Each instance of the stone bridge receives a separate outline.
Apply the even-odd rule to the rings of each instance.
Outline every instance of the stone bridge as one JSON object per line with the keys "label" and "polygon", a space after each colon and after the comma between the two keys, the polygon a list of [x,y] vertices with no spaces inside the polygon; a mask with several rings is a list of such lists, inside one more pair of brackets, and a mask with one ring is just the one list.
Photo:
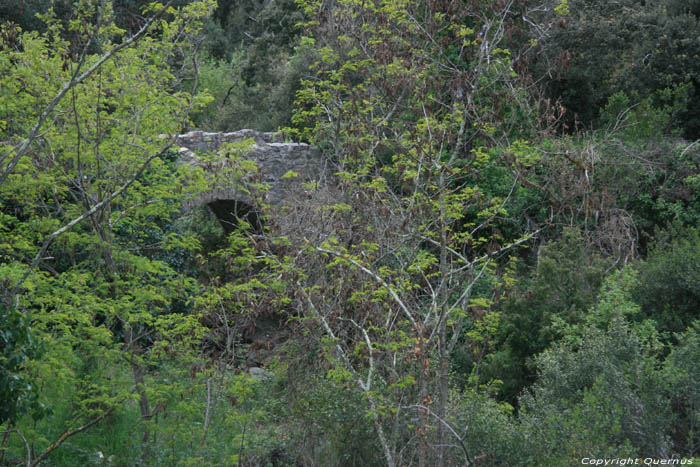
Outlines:
{"label": "stone bridge", "polygon": [[[214,133],[199,131],[192,131],[177,137],[176,145],[180,146],[180,163],[203,167],[207,170],[217,170],[205,165],[197,154],[215,151],[224,143],[232,143],[253,140],[253,144],[244,155],[258,164],[260,180],[270,186],[266,201],[274,207],[280,207],[288,194],[290,182],[282,178],[289,171],[297,172],[299,181],[316,180],[326,172],[325,163],[318,149],[305,143],[295,143],[283,142],[279,134],[260,132],[253,130],[240,130],[235,132],[225,133]],[[220,220],[225,230],[229,233],[237,223],[238,218],[247,217],[249,223],[259,229],[260,225],[248,194],[238,186],[220,186],[210,191],[202,193],[195,199],[182,205],[184,212],[207,204]]]}

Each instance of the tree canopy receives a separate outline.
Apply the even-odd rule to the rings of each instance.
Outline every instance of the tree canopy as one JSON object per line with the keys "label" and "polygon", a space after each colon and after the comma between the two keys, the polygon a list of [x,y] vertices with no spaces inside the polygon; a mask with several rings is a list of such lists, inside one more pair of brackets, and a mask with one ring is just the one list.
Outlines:
{"label": "tree canopy", "polygon": [[[4,2],[0,13],[0,465],[485,465],[569,465],[591,460],[639,459],[678,464],[699,463],[698,326],[700,145],[698,141],[698,2],[495,1],[317,0],[262,2],[80,0],[76,2]],[[234,131],[244,127],[276,131],[285,139],[312,144],[319,152],[317,178],[309,180],[290,170],[280,180],[286,195],[271,206],[265,170],[245,155],[260,148],[253,139],[196,151],[197,164],[183,163],[177,136],[191,130]],[[189,211],[182,208],[219,189],[221,199]],[[245,194],[245,202],[222,198],[232,190]]]}

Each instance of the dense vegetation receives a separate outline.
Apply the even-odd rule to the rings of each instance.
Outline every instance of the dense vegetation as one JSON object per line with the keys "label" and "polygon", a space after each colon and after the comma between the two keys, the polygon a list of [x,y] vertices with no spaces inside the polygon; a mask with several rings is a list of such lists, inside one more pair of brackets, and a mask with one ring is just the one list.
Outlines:
{"label": "dense vegetation", "polygon": [[[405,1],[317,0],[170,1],[165,5],[140,0],[8,1],[0,9],[0,465],[419,465],[578,465],[592,459],[640,459],[640,463],[700,464],[700,3],[676,0]],[[174,136],[194,128],[211,131],[274,130],[319,147],[333,175],[309,183],[288,172],[285,206],[268,206],[256,164],[244,157],[249,143],[227,145],[203,157],[216,171],[179,164]],[[182,207],[202,192],[221,184],[239,186],[254,207],[225,230],[208,207],[184,213]]]}

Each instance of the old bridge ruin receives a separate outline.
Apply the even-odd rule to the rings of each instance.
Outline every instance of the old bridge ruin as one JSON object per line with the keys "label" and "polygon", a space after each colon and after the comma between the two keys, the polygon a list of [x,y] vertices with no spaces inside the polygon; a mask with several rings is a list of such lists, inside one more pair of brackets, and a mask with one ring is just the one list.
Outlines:
{"label": "old bridge ruin", "polygon": [[[176,145],[180,146],[180,163],[203,167],[205,171],[216,171],[218,166],[208,166],[199,155],[218,150],[223,143],[233,143],[252,140],[253,144],[245,152],[245,157],[256,162],[259,170],[258,179],[268,185],[269,189],[265,201],[275,208],[280,208],[289,194],[289,188],[291,183],[282,177],[290,171],[297,173],[299,181],[316,180],[326,172],[324,161],[318,149],[305,143],[297,143],[283,142],[279,134],[252,130],[240,130],[235,132],[223,133],[192,131],[177,137]],[[259,222],[249,195],[243,188],[234,183],[228,184],[219,183],[215,188],[200,194],[194,199],[183,204],[183,212],[206,205],[210,207],[226,231],[230,232],[237,223],[237,218],[247,218],[250,224],[259,228]]]}

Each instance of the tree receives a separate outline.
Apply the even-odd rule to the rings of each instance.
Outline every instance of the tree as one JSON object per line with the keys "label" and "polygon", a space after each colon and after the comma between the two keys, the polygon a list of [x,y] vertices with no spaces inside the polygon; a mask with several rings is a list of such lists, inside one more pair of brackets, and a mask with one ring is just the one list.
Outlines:
{"label": "tree", "polygon": [[[686,83],[690,90],[688,108],[675,114],[672,127],[681,129],[685,139],[696,140],[700,129],[697,111],[698,88],[697,71],[700,61],[697,48],[690,46],[697,36],[700,25],[697,15],[697,7],[685,1],[682,8],[673,0],[650,3],[637,0],[626,0],[613,3],[607,2],[570,0],[571,15],[539,43],[532,60],[534,79],[545,81],[550,97],[560,99],[567,112],[567,123],[572,130],[577,126],[598,126],[600,111],[616,92],[637,92],[641,101],[651,96],[659,104],[659,91]],[[692,8],[696,15],[688,12]]]}
{"label": "tree", "polygon": [[698,428],[700,424],[700,392],[696,383],[698,376],[698,368],[695,363],[700,356],[700,335],[698,331],[698,325],[697,320],[693,325],[688,327],[682,334],[677,336],[678,346],[671,351],[664,364],[663,375],[667,383],[668,393],[674,412],[674,418],[676,429],[672,431],[672,438],[676,449],[684,455],[697,457],[700,447],[700,438]]}
{"label": "tree", "polygon": [[[196,283],[168,262],[167,251],[197,248],[191,239],[167,231],[173,215],[179,212],[181,200],[205,186],[202,174],[177,167],[172,137],[186,127],[189,110],[206,102],[206,96],[196,92],[196,35],[215,4],[210,1],[194,2],[179,10],[154,2],[145,13],[150,17],[132,37],[115,25],[110,2],[85,0],[74,5],[74,15],[65,26],[50,10],[43,18],[47,25],[47,33],[27,32],[0,46],[0,106],[4,110],[0,127],[0,241],[2,302],[33,313],[32,330],[52,351],[26,365],[43,386],[66,397],[72,414],[57,442],[47,445],[44,440],[36,446],[45,450],[32,460],[35,466],[70,436],[90,427],[137,394],[142,413],[144,456],[149,456],[147,423],[157,410],[150,403],[155,393],[146,379],[149,366],[165,359],[191,360],[202,332],[196,316],[178,309],[195,289]],[[134,386],[125,385],[123,369],[126,362],[131,370]],[[169,64],[180,63],[182,72],[173,73]],[[28,465],[34,453],[28,452]]]}
{"label": "tree", "polygon": [[539,463],[577,461],[583,457],[611,455],[665,457],[670,456],[670,405],[663,395],[665,381],[656,367],[658,360],[648,345],[653,339],[628,324],[620,310],[614,310],[615,316],[602,326],[592,325],[585,327],[576,339],[561,342],[537,356],[538,380],[521,398],[521,421],[526,432],[533,436]]}
{"label": "tree", "polygon": [[684,332],[697,318],[697,312],[700,299],[698,288],[700,281],[700,270],[698,266],[698,248],[700,244],[700,236],[696,229],[683,230],[675,226],[664,232],[657,233],[657,243],[644,262],[639,263],[640,277],[634,295],[642,310],[644,317],[655,321],[660,332],[664,333],[671,342],[675,340],[674,334]]}
{"label": "tree", "polygon": [[[342,384],[353,384],[365,397],[387,465],[398,465],[415,457],[420,465],[444,465],[457,459],[470,465],[475,459],[462,442],[457,450],[447,452],[447,439],[460,440],[447,412],[450,381],[450,354],[469,329],[470,346],[486,345],[499,318],[489,312],[491,289],[499,283],[492,270],[501,254],[525,243],[538,232],[525,229],[507,239],[498,231],[511,193],[520,186],[517,177],[501,197],[484,185],[482,174],[506,152],[525,165],[533,165],[540,154],[524,137],[538,137],[538,116],[512,65],[517,52],[503,48],[514,13],[512,2],[496,4],[445,2],[347,2],[335,6],[316,1],[304,4],[312,35],[301,42],[318,50],[314,79],[305,81],[298,99],[300,109],[294,118],[302,136],[326,149],[329,158],[337,164],[340,191],[317,195],[317,205],[299,211],[295,240],[299,314],[310,319],[324,338],[327,354],[334,364],[331,374]],[[515,133],[524,139],[508,141]]]}
{"label": "tree", "polygon": [[32,334],[28,317],[13,309],[7,310],[0,306],[0,347],[2,351],[2,357],[0,357],[0,389],[2,408],[0,412],[0,425],[9,421],[9,427],[23,415],[28,412],[40,417],[42,408],[38,401],[38,393],[36,385],[26,378],[22,371],[28,360],[37,358],[43,350],[40,344]]}
{"label": "tree", "polygon": [[529,276],[523,271],[495,308],[503,315],[494,337],[494,350],[485,358],[481,377],[487,381],[491,378],[502,381],[498,396],[515,405],[518,397],[525,388],[534,382],[536,371],[533,358],[561,338],[561,327],[581,325],[590,308],[596,303],[606,268],[611,264],[586,249],[580,232],[566,228],[558,239],[539,247],[537,253],[537,263]]}

